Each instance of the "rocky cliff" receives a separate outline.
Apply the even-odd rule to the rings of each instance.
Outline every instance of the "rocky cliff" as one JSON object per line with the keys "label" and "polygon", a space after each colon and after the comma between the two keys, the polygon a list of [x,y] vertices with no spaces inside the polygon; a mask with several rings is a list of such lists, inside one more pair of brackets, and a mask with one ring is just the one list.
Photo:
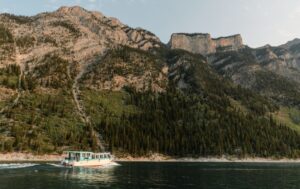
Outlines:
{"label": "rocky cliff", "polygon": [[139,28],[135,29],[121,23],[118,19],[106,17],[99,12],[94,12],[88,11],[80,7],[77,6],[73,7],[62,7],[54,12],[48,13],[44,13],[31,17],[18,17],[13,15],[5,14],[0,15],[2,35],[0,51],[2,52],[0,62],[0,67],[6,64],[13,63],[15,59],[15,50],[16,44],[20,49],[22,56],[21,62],[28,61],[44,54],[57,52],[62,55],[66,59],[79,62],[98,55],[103,54],[106,50],[119,45],[125,45],[134,48],[145,50],[155,47],[159,47],[161,44],[160,39],[150,32]]}
{"label": "rocky cliff", "polygon": [[6,14],[0,15],[0,68],[12,64],[18,64],[22,71],[36,79],[39,84],[45,83],[50,77],[41,77],[37,70],[45,66],[45,60],[54,55],[66,61],[68,70],[73,73],[69,76],[79,79],[87,70],[91,64],[99,63],[99,60],[111,49],[125,46],[146,51],[153,48],[157,48],[163,45],[158,38],[152,33],[140,28],[132,28],[122,23],[117,19],[104,16],[102,13],[89,11],[77,6],[72,7],[61,7],[56,11],[48,13],[42,13],[32,17],[22,17]]}
{"label": "rocky cliff", "polygon": [[[172,35],[171,39],[168,45],[172,49],[180,49],[206,56],[209,64],[213,68],[222,75],[227,78],[231,78],[234,83],[258,93],[261,95],[266,97],[277,103],[284,111],[289,113],[288,118],[283,121],[277,113],[275,116],[280,122],[286,124],[299,131],[300,131],[300,122],[297,121],[300,116],[299,112],[295,116],[293,111],[297,112],[300,108],[300,39],[295,39],[279,46],[272,46],[268,45],[258,48],[251,48],[243,45],[242,39],[240,35],[235,35],[227,37],[223,37],[214,39],[208,34],[201,34],[197,33],[193,34],[179,33]],[[296,109],[288,110],[284,108],[288,106]],[[283,114],[281,111],[279,114]]]}
{"label": "rocky cliff", "polygon": [[[35,103],[44,103],[47,98],[46,104],[51,101],[56,108],[52,115],[58,114],[56,110],[60,109],[64,111],[63,116],[54,118],[49,115],[44,116],[32,109],[32,113],[39,117],[44,117],[41,122],[29,123],[36,128],[31,130],[45,130],[49,121],[61,126],[56,129],[72,134],[63,138],[67,137],[70,143],[78,142],[83,139],[86,146],[93,146],[104,151],[105,146],[102,135],[95,131],[92,126],[93,122],[87,112],[90,106],[86,106],[82,98],[84,90],[92,89],[98,91],[102,90],[121,91],[125,86],[141,91],[147,90],[156,91],[164,91],[167,83],[167,75],[163,70],[166,65],[155,62],[147,52],[152,49],[164,46],[154,34],[141,28],[132,28],[122,23],[118,19],[107,17],[99,12],[93,12],[77,6],[72,7],[62,7],[53,12],[43,13],[30,17],[0,14],[0,124],[5,132],[0,134],[0,142],[7,144],[13,141],[16,137],[13,133],[18,126],[20,130],[25,131],[29,128],[27,123],[23,122],[25,117],[20,118],[14,117],[24,110],[20,105],[28,98],[34,98]],[[44,135],[40,133],[39,141],[46,141],[51,134]],[[83,133],[78,124],[85,127],[88,131]],[[46,143],[37,144],[49,149]],[[37,104],[31,104],[34,108]],[[125,52],[125,47],[129,49]],[[21,151],[24,148],[20,146]]]}
{"label": "rocky cliff", "polygon": [[251,89],[278,102],[284,106],[297,106],[299,109],[300,97],[299,99],[300,89],[300,41],[296,39],[278,47],[268,45],[258,48],[245,48],[239,51],[226,52],[222,52],[211,54],[208,57],[209,64],[224,76],[231,78],[233,82],[242,86],[242,87]]}
{"label": "rocky cliff", "polygon": [[[172,49],[168,48],[151,32],[138,28],[132,28],[113,18],[107,17],[98,12],[92,12],[79,7],[62,7],[56,11],[48,13],[42,13],[32,17],[27,17],[4,14],[0,14],[0,152],[7,152],[11,151],[45,153],[67,150],[108,150],[116,154],[129,153],[134,156],[145,155],[149,153],[160,153],[177,156],[198,156],[223,155],[278,156],[278,149],[282,149],[280,156],[300,157],[299,150],[300,138],[298,134],[286,127],[280,126],[269,118],[269,114],[278,109],[277,104],[249,90],[237,86],[227,79],[220,76],[216,71],[230,75],[233,81],[251,89],[263,89],[271,77],[250,77],[248,68],[260,68],[284,57],[288,59],[289,54],[296,57],[297,51],[297,43],[290,44],[288,49],[255,49],[243,48],[242,40],[239,35],[225,38],[212,39],[209,34],[174,34],[170,43]],[[281,91],[288,87],[288,94],[300,97],[298,90],[292,90],[290,83],[275,79],[271,81]],[[194,54],[174,48],[179,48],[206,55]]]}
{"label": "rocky cliff", "polygon": [[186,50],[193,53],[201,53],[199,54],[205,55],[222,51],[232,51],[240,49],[244,47],[241,35],[236,35],[225,37],[215,38],[211,38],[210,34],[205,34],[197,33],[193,34],[179,33],[174,33],[176,34],[172,34],[169,44],[169,46],[173,49],[181,49]]}

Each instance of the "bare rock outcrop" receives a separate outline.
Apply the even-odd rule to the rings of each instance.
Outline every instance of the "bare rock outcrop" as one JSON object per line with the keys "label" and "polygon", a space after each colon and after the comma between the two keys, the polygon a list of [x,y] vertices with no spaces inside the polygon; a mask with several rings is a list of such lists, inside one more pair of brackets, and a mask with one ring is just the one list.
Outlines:
{"label": "bare rock outcrop", "polygon": [[14,63],[14,53],[6,50],[12,44],[12,40],[16,40],[24,59],[20,62],[28,62],[30,67],[34,66],[30,62],[49,53],[55,53],[69,61],[79,62],[84,62],[102,54],[107,50],[119,46],[127,46],[144,50],[148,50],[155,47],[160,47],[163,43],[152,33],[139,28],[132,28],[120,22],[118,19],[104,16],[102,13],[90,11],[78,6],[73,7],[61,7],[56,11],[48,13],[43,13],[30,17],[22,17],[6,14],[0,14],[0,20],[2,24],[0,30],[6,33],[12,39],[0,39],[0,41],[4,41],[0,45],[0,52],[3,52],[0,58],[0,67],[4,67],[5,65]]}
{"label": "bare rock outcrop", "polygon": [[210,34],[205,34],[197,33],[193,34],[181,33],[174,33],[176,34],[172,34],[171,39],[169,43],[169,46],[173,49],[181,49],[186,50],[193,53],[198,53],[204,55],[206,55],[220,51],[233,51],[238,50],[244,47],[241,35],[238,34],[236,35],[225,37],[215,38],[211,38]]}

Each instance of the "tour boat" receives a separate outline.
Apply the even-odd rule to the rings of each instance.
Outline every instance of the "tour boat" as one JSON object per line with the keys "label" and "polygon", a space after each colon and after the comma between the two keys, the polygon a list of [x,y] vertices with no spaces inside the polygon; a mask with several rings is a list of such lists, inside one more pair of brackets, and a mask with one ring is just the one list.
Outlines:
{"label": "tour boat", "polygon": [[78,167],[92,167],[103,166],[111,164],[113,162],[113,158],[111,154],[107,152],[103,153],[96,153],[84,151],[67,151],[63,153],[67,155],[66,156],[64,160],[62,160],[61,164],[65,166]]}

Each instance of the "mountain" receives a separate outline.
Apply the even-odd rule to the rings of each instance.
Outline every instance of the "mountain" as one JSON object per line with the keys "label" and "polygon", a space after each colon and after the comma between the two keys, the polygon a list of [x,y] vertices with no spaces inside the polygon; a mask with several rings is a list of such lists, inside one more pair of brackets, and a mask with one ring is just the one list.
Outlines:
{"label": "mountain", "polygon": [[[243,44],[240,35],[214,39],[206,34],[174,34],[169,44],[164,44],[151,32],[138,28],[132,28],[113,18],[107,17],[98,12],[92,12],[79,7],[63,7],[54,12],[43,13],[30,17],[1,14],[0,37],[0,139],[2,152],[17,151],[40,153],[60,152],[67,149],[108,150],[119,156],[130,154],[136,156],[158,153],[176,156],[201,156],[216,155],[254,156],[299,157],[299,133],[274,119],[282,103],[296,103],[298,89],[291,78],[277,73],[257,59],[262,54],[261,59],[272,58],[274,53],[279,57],[273,49],[268,56],[262,49],[251,49]],[[262,78],[269,77],[265,72],[273,77],[274,82],[265,88],[252,78],[252,74],[257,78],[256,68],[262,72]],[[280,78],[281,91],[290,86],[285,96],[269,96]],[[293,49],[294,43],[287,50]],[[266,92],[259,92],[262,87]]]}
{"label": "mountain", "polygon": [[225,37],[215,38],[211,38],[210,34],[192,33],[194,34],[180,33],[175,33],[174,35],[173,33],[169,42],[169,46],[173,49],[181,49],[194,53],[196,53],[204,55],[220,52],[232,51],[241,49],[244,47],[241,35],[238,34],[236,35]]}
{"label": "mountain", "polygon": [[[300,87],[299,83],[300,75],[299,65],[300,39],[295,39],[286,43],[286,44],[275,47],[268,45],[258,48],[251,48],[246,46],[241,49],[234,48],[228,51],[219,51],[206,54],[206,56],[211,67],[224,77],[228,78],[236,84],[260,94],[268,98],[275,103],[282,107],[274,116],[279,122],[285,124],[298,131],[300,131],[300,126],[297,118],[300,117],[299,110],[299,91]],[[186,46],[175,47],[181,49],[186,49]],[[201,43],[197,43],[198,45],[202,45]]]}

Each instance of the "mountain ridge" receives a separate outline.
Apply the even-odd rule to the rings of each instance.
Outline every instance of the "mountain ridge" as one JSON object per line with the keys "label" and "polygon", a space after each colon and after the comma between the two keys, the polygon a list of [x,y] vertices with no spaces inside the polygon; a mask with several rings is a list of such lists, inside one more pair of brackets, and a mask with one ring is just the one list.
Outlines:
{"label": "mountain ridge", "polygon": [[181,33],[173,33],[168,44],[172,50],[173,49],[182,49],[195,53],[203,54],[204,55],[216,53],[218,51],[232,51],[236,50],[241,49],[244,47],[242,40],[242,38],[240,34],[224,37],[215,38],[211,38],[210,34],[192,33],[193,34]]}
{"label": "mountain ridge", "polygon": [[[299,132],[275,121],[273,117],[280,105],[268,96],[257,92],[254,88],[264,88],[249,76],[239,71],[245,69],[246,74],[249,67],[262,69],[253,54],[254,50],[242,44],[241,40],[237,39],[237,48],[216,48],[218,42],[214,42],[215,53],[204,55],[192,53],[184,50],[170,48],[151,32],[138,28],[134,29],[121,23],[116,19],[106,17],[100,13],[91,12],[79,7],[63,7],[54,12],[38,14],[32,17],[21,17],[5,14],[0,16],[0,50],[3,54],[0,58],[0,93],[5,95],[0,95],[0,139],[2,152],[16,151],[42,153],[60,152],[66,149],[89,150],[100,151],[104,148],[116,154],[124,154],[129,153],[134,156],[140,156],[151,153],[159,153],[175,156],[219,156],[225,154],[240,156],[260,156],[299,157]],[[248,76],[250,80],[242,79],[247,84],[254,82],[253,88],[240,85],[236,82],[242,76]],[[232,41],[221,41],[228,38],[218,38],[222,47],[227,47]],[[263,55],[263,59],[271,58],[264,51],[255,53]],[[296,96],[289,96],[292,100],[287,101],[297,100]],[[237,68],[228,72],[228,67]],[[285,79],[281,83],[289,84]],[[279,77],[274,77],[275,84]],[[260,79],[264,79],[264,73]]]}

